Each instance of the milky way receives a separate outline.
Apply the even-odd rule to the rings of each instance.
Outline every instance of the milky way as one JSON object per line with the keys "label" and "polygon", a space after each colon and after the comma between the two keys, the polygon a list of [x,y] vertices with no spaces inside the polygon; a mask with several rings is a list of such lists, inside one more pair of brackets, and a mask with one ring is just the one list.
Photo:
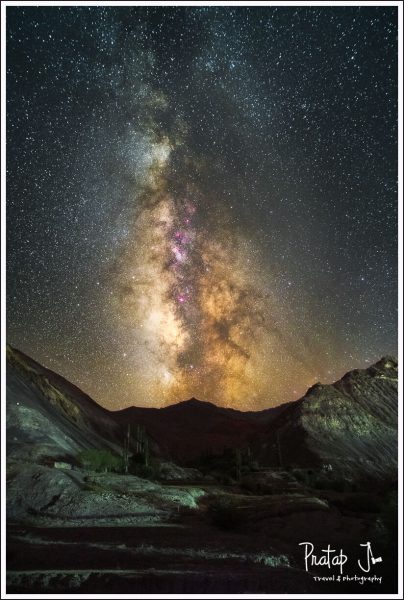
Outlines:
{"label": "milky way", "polygon": [[135,211],[128,242],[114,267],[113,288],[116,292],[116,314],[135,332],[136,342],[134,352],[139,353],[139,345],[148,358],[144,374],[148,387],[158,397],[170,402],[193,395],[229,405],[247,397],[255,399],[262,386],[259,355],[270,341],[263,336],[265,325],[265,304],[260,297],[259,281],[251,272],[251,260],[246,243],[241,234],[231,229],[217,212],[214,204],[191,185],[184,184],[183,189],[171,192],[168,180],[170,156],[175,150],[167,138],[153,145],[144,190],[141,194]]}
{"label": "milky way", "polygon": [[131,405],[160,406],[194,397],[242,409],[259,409],[300,397],[315,381],[331,382],[351,368],[366,366],[386,353],[396,354],[397,151],[397,10],[393,7],[348,7],[171,8],[153,7],[8,7],[7,12],[7,93],[8,341],[71,380],[109,409]]}

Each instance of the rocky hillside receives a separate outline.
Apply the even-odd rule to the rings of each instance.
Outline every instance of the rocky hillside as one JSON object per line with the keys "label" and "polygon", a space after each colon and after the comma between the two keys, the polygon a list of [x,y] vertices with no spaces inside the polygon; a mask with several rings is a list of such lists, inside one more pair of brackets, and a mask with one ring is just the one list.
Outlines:
{"label": "rocky hillside", "polygon": [[267,426],[263,435],[254,445],[262,464],[287,467],[304,467],[321,466],[326,470],[338,472],[348,477],[363,474],[378,478],[395,477],[397,472],[397,385],[398,378],[397,361],[390,357],[386,357],[368,369],[351,371],[334,384],[326,385],[317,384],[310,388],[303,398],[293,403]]}
{"label": "rocky hillside", "polygon": [[88,448],[102,448],[106,446],[120,454],[128,424],[131,424],[131,446],[135,447],[136,429],[138,425],[145,426],[153,453],[166,458],[173,458],[182,464],[205,453],[220,453],[226,448],[247,444],[249,439],[262,430],[262,425],[267,423],[284,408],[279,407],[258,412],[244,413],[236,410],[220,408],[208,402],[203,402],[193,399],[160,409],[133,407],[120,411],[108,411],[100,406],[78,388],[59,375],[41,365],[23,353],[8,346],[7,351],[7,433],[8,455],[17,459],[42,462],[46,458],[72,461],[81,450]]}
{"label": "rocky hillside", "polygon": [[45,368],[21,352],[7,346],[7,454],[9,458],[38,462],[52,458],[56,460],[72,460],[82,449],[110,447],[113,451],[120,443],[122,435],[119,427],[109,412],[101,407],[75,386],[57,374]]}
{"label": "rocky hillside", "polygon": [[132,407],[121,411],[111,412],[101,407],[76,387],[58,375],[40,365],[22,353],[9,347],[7,351],[7,433],[8,455],[19,460],[37,461],[44,456],[53,457],[57,460],[76,456],[80,450],[91,447],[102,448],[109,447],[118,453],[122,451],[123,434],[129,422],[134,433],[137,425],[142,425],[150,438],[154,453],[183,465],[205,454],[219,454],[226,448],[249,446],[261,465],[280,467],[322,467],[345,475],[363,473],[380,478],[395,474],[397,466],[397,361],[389,356],[367,369],[351,371],[334,384],[312,386],[302,399],[265,411],[251,413],[222,408],[194,399],[160,409]]}
{"label": "rocky hillside", "polygon": [[[69,382],[11,347],[7,352],[7,420],[6,511],[8,523],[7,585],[9,593],[143,593],[222,592],[326,593],[334,591],[313,584],[312,573],[305,573],[299,543],[307,538],[320,549],[330,542],[347,549],[356,570],[356,550],[364,540],[371,539],[383,559],[375,572],[387,583],[382,592],[396,593],[396,533],[397,497],[395,491],[397,432],[397,362],[387,357],[365,371],[353,371],[332,385],[315,385],[301,400],[259,413],[241,413],[194,399],[161,409],[133,408],[116,412],[106,411]],[[121,461],[118,468],[75,460],[84,448],[89,456],[121,454],[124,434],[130,422],[133,443],[139,426],[139,445],[147,431],[150,452],[148,464],[133,459],[128,474]],[[186,468],[185,462],[202,454],[197,468]],[[239,446],[245,451],[221,453],[222,449]],[[358,593],[358,583],[344,589],[351,594]],[[315,574],[328,575],[327,568],[319,567]]]}

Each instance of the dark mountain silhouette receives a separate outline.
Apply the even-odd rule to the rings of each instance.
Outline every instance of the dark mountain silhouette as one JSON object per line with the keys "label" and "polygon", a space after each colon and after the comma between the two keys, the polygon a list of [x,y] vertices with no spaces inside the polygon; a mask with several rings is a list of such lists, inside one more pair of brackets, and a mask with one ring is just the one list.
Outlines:
{"label": "dark mountain silhouette", "polygon": [[186,463],[204,454],[211,453],[221,453],[224,449],[238,447],[248,444],[262,429],[263,425],[271,421],[272,410],[274,415],[278,414],[281,407],[257,413],[245,413],[241,411],[219,407],[209,402],[201,401],[193,398],[182,402],[162,408],[156,409],[132,407],[114,413],[114,418],[123,425],[128,423],[144,425],[150,435],[157,441],[162,452],[180,463]]}
{"label": "dark mountain silhouette", "polygon": [[298,467],[323,466],[353,474],[360,471],[379,477],[394,473],[397,467],[397,361],[391,357],[385,357],[368,369],[351,371],[336,383],[327,385],[316,384],[299,400],[259,412],[242,412],[193,399],[162,408],[148,408],[132,407],[115,412],[104,409],[74,385],[17,350],[7,347],[7,439],[9,454],[16,458],[32,460],[42,456],[74,456],[83,448],[108,446],[121,453],[124,432],[130,423],[133,436],[138,425],[143,426],[153,443],[153,452],[184,465],[203,455],[221,453],[224,449],[249,446],[260,463],[267,466]]}

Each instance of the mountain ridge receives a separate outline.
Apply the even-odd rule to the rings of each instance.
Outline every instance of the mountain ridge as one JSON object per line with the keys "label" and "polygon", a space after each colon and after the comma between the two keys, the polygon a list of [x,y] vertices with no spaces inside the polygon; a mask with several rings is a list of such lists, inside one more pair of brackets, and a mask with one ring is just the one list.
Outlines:
{"label": "mountain ridge", "polygon": [[332,384],[314,384],[304,396],[292,404],[280,415],[269,424],[263,436],[257,443],[257,451],[260,459],[269,465],[277,466],[312,465],[330,465],[331,468],[347,475],[356,473],[361,470],[376,477],[396,476],[397,466],[397,415],[398,411],[397,396],[398,365],[395,357],[387,356],[365,369],[354,369]]}
{"label": "mountain ridge", "polygon": [[108,446],[119,454],[122,450],[123,438],[128,425],[144,427],[151,440],[154,452],[184,465],[206,454],[219,454],[228,449],[250,447],[261,464],[274,467],[286,467],[332,464],[334,469],[343,468],[353,472],[360,463],[361,469],[382,476],[384,471],[394,472],[397,464],[397,360],[390,356],[384,357],[366,369],[354,369],[332,384],[314,384],[301,399],[260,411],[240,411],[193,398],[161,408],[131,407],[111,412],[99,405],[76,386],[18,350],[8,347],[7,414],[8,440],[13,456],[28,456],[30,443],[39,456],[47,453],[57,456],[64,453],[71,456],[85,448]]}
{"label": "mountain ridge", "polygon": [[[392,355],[384,355],[375,363],[366,368],[360,369],[356,368],[348,371],[334,382],[328,383],[322,383],[319,381],[310,386],[305,393],[299,398],[291,400],[286,400],[278,405],[272,406],[257,410],[244,410],[231,407],[223,406],[218,405],[208,400],[201,400],[195,397],[188,398],[171,404],[156,407],[132,405],[117,409],[109,409],[101,405],[77,385],[55,371],[43,365],[22,351],[7,343],[6,349],[8,362],[12,355],[20,355],[29,364],[35,365],[36,369],[45,374],[50,375],[51,378],[67,386],[76,392],[87,402],[108,414],[113,413],[121,413],[133,409],[140,410],[163,411],[180,406],[186,407],[207,405],[215,409],[220,409],[244,415],[254,415],[258,416],[293,404],[301,400],[306,397],[310,390],[319,386],[334,386],[351,378],[354,374],[366,372],[373,372],[386,363],[392,363],[397,368],[397,359]],[[398,378],[394,378],[396,382]]]}

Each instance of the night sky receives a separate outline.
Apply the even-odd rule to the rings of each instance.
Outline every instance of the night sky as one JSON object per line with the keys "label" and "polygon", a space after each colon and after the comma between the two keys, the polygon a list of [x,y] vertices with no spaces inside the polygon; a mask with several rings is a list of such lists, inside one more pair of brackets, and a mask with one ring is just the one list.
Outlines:
{"label": "night sky", "polygon": [[385,354],[397,354],[397,155],[397,8],[393,7],[91,7],[7,7],[7,231],[8,255],[7,306],[8,342],[72,381],[105,407],[115,409],[131,405],[160,406],[194,397],[241,409],[260,409],[299,397],[316,381],[331,382],[350,369],[365,367]]}

